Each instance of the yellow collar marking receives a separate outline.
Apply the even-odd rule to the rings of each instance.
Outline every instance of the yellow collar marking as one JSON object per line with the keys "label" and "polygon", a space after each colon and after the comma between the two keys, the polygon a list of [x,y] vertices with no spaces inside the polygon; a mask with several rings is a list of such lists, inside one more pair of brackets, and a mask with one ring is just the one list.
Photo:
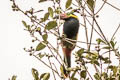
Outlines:
{"label": "yellow collar marking", "polygon": [[79,18],[75,15],[74,15],[71,14],[67,16],[72,17],[77,19]]}

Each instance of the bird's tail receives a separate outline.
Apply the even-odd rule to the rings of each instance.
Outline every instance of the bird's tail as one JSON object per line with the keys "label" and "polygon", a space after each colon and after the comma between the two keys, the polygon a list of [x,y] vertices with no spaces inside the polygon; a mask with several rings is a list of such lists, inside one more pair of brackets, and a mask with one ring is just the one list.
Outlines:
{"label": "bird's tail", "polygon": [[63,49],[64,55],[64,61],[65,65],[63,65],[63,67],[64,77],[68,77],[68,76],[70,72],[65,69],[72,67],[71,66],[71,51],[73,50],[69,49],[65,49],[67,48]]}
{"label": "bird's tail", "polygon": [[[71,56],[64,56],[64,61],[65,65],[63,65],[63,70],[65,78],[66,76],[67,78],[70,72],[66,70],[68,69],[67,68],[71,67]],[[66,68],[65,66],[66,64]]]}

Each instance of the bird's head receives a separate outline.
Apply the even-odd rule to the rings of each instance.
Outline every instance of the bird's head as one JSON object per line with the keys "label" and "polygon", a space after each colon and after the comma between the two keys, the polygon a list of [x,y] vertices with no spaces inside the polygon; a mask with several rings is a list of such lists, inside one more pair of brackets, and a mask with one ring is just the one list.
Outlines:
{"label": "bird's head", "polygon": [[[79,19],[78,18],[76,15],[73,14],[69,14],[63,13],[61,15],[60,13],[60,18],[61,20],[65,20],[71,18]],[[54,17],[57,18],[59,18],[59,16]]]}
{"label": "bird's head", "polygon": [[69,14],[63,13],[64,14],[60,14],[60,19],[63,20],[68,19],[72,17],[73,18],[78,19],[78,17],[77,16],[73,14]]}

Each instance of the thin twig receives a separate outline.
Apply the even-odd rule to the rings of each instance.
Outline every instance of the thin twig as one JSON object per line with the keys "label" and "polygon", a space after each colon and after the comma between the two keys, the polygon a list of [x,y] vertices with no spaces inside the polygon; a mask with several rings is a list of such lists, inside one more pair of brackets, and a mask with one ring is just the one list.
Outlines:
{"label": "thin twig", "polygon": [[[89,39],[88,41],[88,33],[87,29],[86,24],[85,16],[83,16],[83,17],[85,28],[86,40],[86,41],[88,44]],[[84,9],[84,8],[82,10],[84,15]],[[89,45],[87,44],[87,49],[88,47],[89,49]]]}
{"label": "thin twig", "polygon": [[120,23],[119,25],[112,36],[111,39],[112,40],[119,29],[120,27]]}
{"label": "thin twig", "polygon": [[81,41],[71,39],[67,38],[64,39],[67,40],[68,40],[72,42],[75,42],[87,44],[98,45],[95,43],[88,43]]}
{"label": "thin twig", "polygon": [[[92,21],[92,27],[90,39],[90,43],[88,49],[89,52],[90,50],[91,44],[93,35],[94,23],[94,18]],[[93,15],[94,17],[94,13],[93,11]]]}
{"label": "thin twig", "polygon": [[108,0],[105,0],[105,1],[99,9],[95,14],[96,15],[102,10],[105,4],[105,2]]}
{"label": "thin twig", "polygon": [[94,16],[93,18],[98,28],[101,33],[101,35],[102,35],[104,39],[107,43],[109,46],[109,43],[105,36],[98,23],[95,18]]}
{"label": "thin twig", "polygon": [[[93,27],[93,28],[98,35],[103,39],[102,35]],[[92,25],[88,19],[86,17],[87,22],[92,26]]]}
{"label": "thin twig", "polygon": [[120,11],[120,9],[110,3],[105,0],[106,1],[102,0],[103,1],[107,4],[114,8],[115,9],[119,11]]}
{"label": "thin twig", "polygon": [[[62,58],[58,51],[59,50],[57,50],[53,47],[51,43],[48,42],[50,46],[49,48],[52,48],[57,54],[62,61]],[[57,59],[57,56],[56,57]]]}
{"label": "thin twig", "polygon": [[61,77],[57,71],[52,68],[47,64],[35,55],[34,54],[32,55],[45,65],[49,68],[52,69],[61,79]]}
{"label": "thin twig", "polygon": [[[110,52],[111,52],[109,48],[109,53],[108,52],[109,60],[110,62],[111,57],[111,53]],[[110,66],[110,63],[108,63],[108,67]],[[107,74],[109,69],[109,68],[107,68]]]}
{"label": "thin twig", "polygon": [[51,70],[52,70],[52,72],[53,74],[54,80],[56,80],[55,74],[53,70],[52,64],[51,65],[50,57],[48,57],[48,59],[49,63],[52,69]]}
{"label": "thin twig", "polygon": [[[91,79],[92,80],[94,79],[92,77],[85,65],[84,66],[84,67],[88,74]],[[83,59],[83,61],[84,61],[84,60]]]}
{"label": "thin twig", "polygon": [[[52,63],[56,70],[57,72],[58,70],[55,64],[53,63]],[[60,79],[62,80],[62,78]]]}
{"label": "thin twig", "polygon": [[54,57],[59,63],[60,64],[62,65],[60,61],[58,60],[57,55],[56,57],[51,49],[51,46],[50,48],[48,44],[47,46],[48,48]]}

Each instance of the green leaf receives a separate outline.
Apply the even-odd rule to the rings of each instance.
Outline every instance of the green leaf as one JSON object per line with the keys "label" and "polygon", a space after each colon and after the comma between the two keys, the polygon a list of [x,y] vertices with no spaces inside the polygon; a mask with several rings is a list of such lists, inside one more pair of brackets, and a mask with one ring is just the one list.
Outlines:
{"label": "green leaf", "polygon": [[36,50],[37,51],[39,51],[45,48],[46,46],[46,45],[42,43],[46,43],[44,42],[45,41],[41,42],[37,45]]}
{"label": "green leaf", "polygon": [[101,49],[110,49],[112,47],[108,46],[106,46]]}
{"label": "green leaf", "polygon": [[[66,9],[69,10],[73,9],[74,8],[70,7],[68,8]],[[73,13],[71,12],[75,13],[73,12],[75,10],[71,11],[70,13]]]}
{"label": "green leaf", "polygon": [[72,80],[75,80],[73,79],[75,75],[77,71],[76,69],[72,74],[71,79],[72,77]]}
{"label": "green leaf", "polygon": [[106,42],[99,38],[95,40],[98,42],[96,43],[100,44],[101,43],[106,44]]}
{"label": "green leaf", "polygon": [[48,80],[50,76],[50,73],[43,73],[42,75],[41,73],[40,80],[42,79],[45,80]]}
{"label": "green leaf", "polygon": [[54,0],[58,3],[60,0]]}
{"label": "green leaf", "polygon": [[23,25],[27,28],[28,27],[25,21],[22,21]]}
{"label": "green leaf", "polygon": [[73,80],[78,80],[78,79],[74,77],[75,78],[70,79]]}
{"label": "green leaf", "polygon": [[17,76],[13,75],[11,80],[16,80]]}
{"label": "green leaf", "polygon": [[44,54],[42,54],[40,53],[38,54],[40,58],[42,58],[46,55]]}
{"label": "green leaf", "polygon": [[62,13],[60,7],[57,7],[57,9],[55,9],[55,13],[59,14]]}
{"label": "green leaf", "polygon": [[49,35],[45,34],[43,35],[42,36],[43,40],[46,41],[47,41],[48,36]]}
{"label": "green leaf", "polygon": [[80,76],[85,79],[86,77],[86,71],[84,69],[82,72],[81,70]]}
{"label": "green leaf", "polygon": [[115,43],[112,41],[110,41],[110,43],[113,49],[115,47]]}
{"label": "green leaf", "polygon": [[37,70],[33,68],[32,69],[32,74],[35,80],[39,80],[39,74]]}
{"label": "green leaf", "polygon": [[48,80],[50,76],[50,73],[46,73],[43,78],[43,80]]}
{"label": "green leaf", "polygon": [[72,0],[67,0],[66,5],[65,4],[66,9],[69,8],[72,2]]}
{"label": "green leaf", "polygon": [[117,69],[118,70],[116,66],[114,66],[113,69],[113,74],[115,75],[117,73]]}
{"label": "green leaf", "polygon": [[96,80],[101,80],[99,74],[97,73],[96,72],[94,76]]}
{"label": "green leaf", "polygon": [[99,62],[96,60],[94,60],[94,64],[98,65],[99,66],[100,66]]}
{"label": "green leaf", "polygon": [[88,78],[85,80],[89,80],[89,76]]}
{"label": "green leaf", "polygon": [[40,75],[40,80],[43,78],[46,73],[44,73]]}
{"label": "green leaf", "polygon": [[53,18],[53,9],[50,7],[49,6],[48,11],[49,13],[52,18]]}
{"label": "green leaf", "polygon": [[63,77],[64,73],[64,66],[62,64],[60,67],[61,74]]}
{"label": "green leaf", "polygon": [[103,71],[102,76],[103,76],[105,80],[109,80],[106,78],[108,78],[108,74],[104,72]]}
{"label": "green leaf", "polygon": [[93,52],[93,57],[95,57],[95,59],[98,58],[99,54],[97,52]]}
{"label": "green leaf", "polygon": [[103,56],[99,57],[105,62],[103,63],[107,63],[107,64],[112,62],[109,60],[109,57],[101,57]]}
{"label": "green leaf", "polygon": [[48,0],[39,0],[39,4],[41,2],[47,1]]}
{"label": "green leaf", "polygon": [[77,51],[78,56],[81,57],[82,53],[84,53],[84,48],[81,48],[81,49]]}
{"label": "green leaf", "polygon": [[107,67],[110,69],[112,70],[110,71],[113,71],[114,76],[117,72],[117,67],[115,66],[111,65]]}
{"label": "green leaf", "polygon": [[92,12],[94,9],[94,1],[92,0],[87,0],[88,7]]}
{"label": "green leaf", "polygon": [[49,13],[46,13],[44,16],[43,22],[44,21],[48,20],[49,16]]}
{"label": "green leaf", "polygon": [[49,30],[55,28],[57,26],[57,22],[55,21],[50,21],[50,23],[49,21],[45,27],[48,31]]}
{"label": "green leaf", "polygon": [[37,27],[36,31],[41,31],[41,28],[39,27]]}
{"label": "green leaf", "polygon": [[30,25],[26,25],[28,24],[24,21],[22,21],[22,22],[26,29],[27,28],[29,31],[30,29]]}
{"label": "green leaf", "polygon": [[27,28],[28,28],[28,26],[26,22],[24,21],[22,21],[23,25]]}

